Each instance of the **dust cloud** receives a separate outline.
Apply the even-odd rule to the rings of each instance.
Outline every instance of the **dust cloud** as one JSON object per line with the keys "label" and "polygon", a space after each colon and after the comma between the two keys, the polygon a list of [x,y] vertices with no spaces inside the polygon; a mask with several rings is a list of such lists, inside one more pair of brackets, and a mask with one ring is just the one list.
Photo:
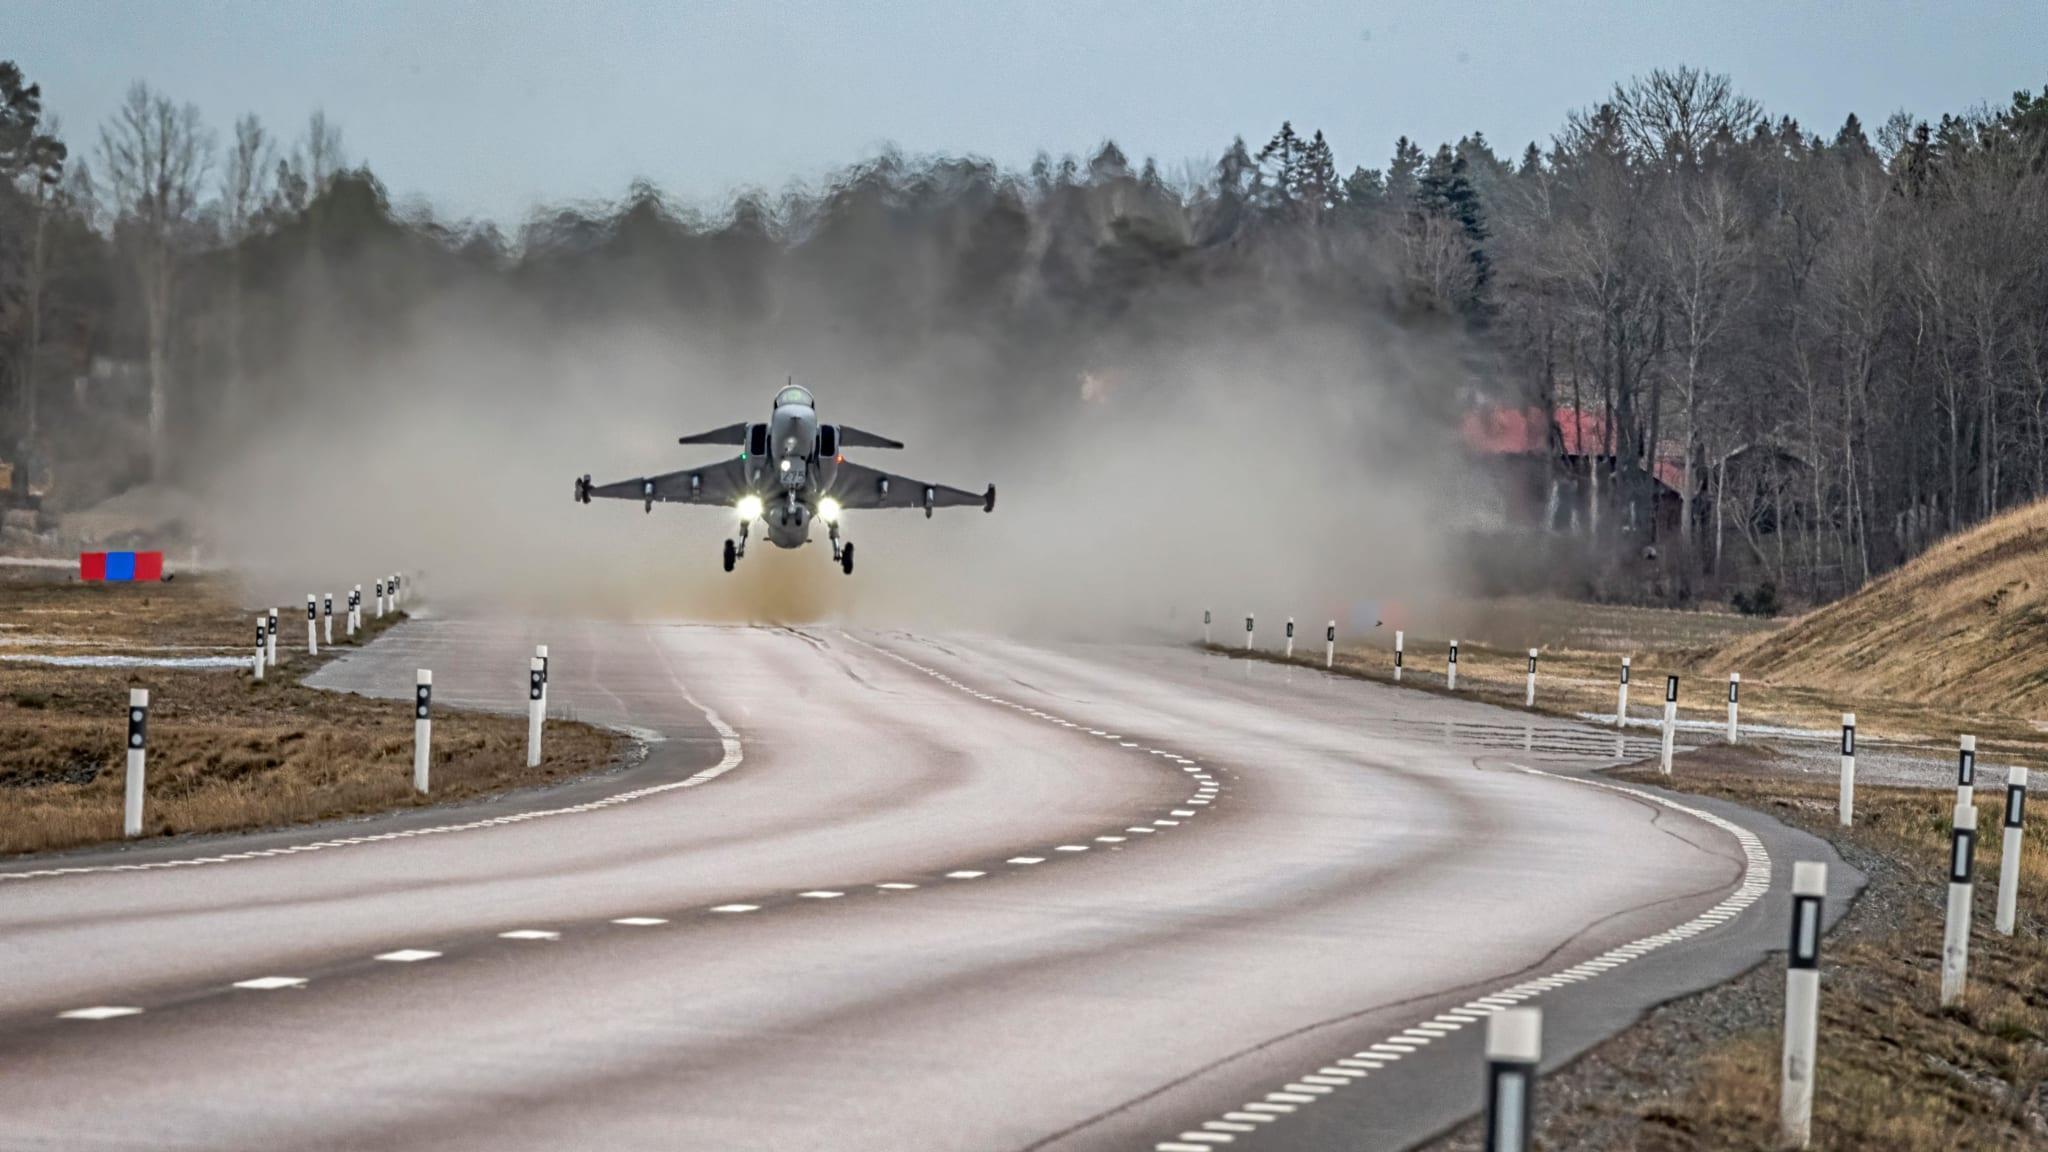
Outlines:
{"label": "dust cloud", "polygon": [[[1452,325],[1400,325],[1271,253],[1242,259],[1226,274],[1161,273],[1113,301],[1051,283],[1047,224],[984,275],[985,223],[1021,197],[1001,184],[983,216],[904,240],[899,219],[808,220],[745,250],[697,249],[723,272],[722,286],[685,308],[650,260],[607,248],[537,289],[530,251],[508,272],[428,276],[396,245],[293,285],[300,322],[264,385],[272,401],[211,451],[202,478],[208,544],[245,575],[253,594],[289,602],[403,569],[440,610],[947,627],[1114,636],[1168,629],[1192,637],[1207,606],[1228,640],[1255,611],[1264,633],[1292,614],[1309,637],[1334,618],[1348,639],[1368,633],[1386,603],[1422,603],[1450,590],[1444,526],[1457,500],[1448,412],[1477,375]],[[905,440],[906,451],[849,451],[848,458],[927,481],[1000,490],[996,509],[848,512],[859,563],[850,579],[831,564],[822,529],[806,548],[784,552],[757,535],[736,573],[722,572],[718,552],[734,521],[723,509],[617,501],[572,502],[572,477],[588,472],[600,483],[720,460],[728,448],[676,445],[677,435],[767,415],[771,395],[789,375],[815,390],[822,418]],[[363,292],[399,314],[365,333]],[[645,204],[609,218],[614,238]],[[674,217],[658,215],[675,234],[702,235]]]}

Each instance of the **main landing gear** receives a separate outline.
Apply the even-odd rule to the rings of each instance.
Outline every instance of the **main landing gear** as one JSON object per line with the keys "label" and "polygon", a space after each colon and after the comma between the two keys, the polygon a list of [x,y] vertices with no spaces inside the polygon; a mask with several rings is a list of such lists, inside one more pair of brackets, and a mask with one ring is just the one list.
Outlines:
{"label": "main landing gear", "polygon": [[829,522],[829,537],[834,560],[841,565],[843,573],[851,575],[854,565],[854,546],[851,541],[841,542],[838,522]]}
{"label": "main landing gear", "polygon": [[744,522],[739,525],[737,541],[729,537],[724,543],[723,552],[723,565],[726,572],[732,572],[738,559],[743,558],[750,525]]}

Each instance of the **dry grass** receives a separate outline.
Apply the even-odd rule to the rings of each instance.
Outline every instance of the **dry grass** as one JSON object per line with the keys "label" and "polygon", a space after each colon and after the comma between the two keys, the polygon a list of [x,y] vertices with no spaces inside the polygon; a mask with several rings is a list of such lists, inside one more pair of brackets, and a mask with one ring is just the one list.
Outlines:
{"label": "dry grass", "polygon": [[[2014,707],[1995,683],[1982,691],[1931,692],[1923,684],[1896,695],[1886,678],[1822,675],[1808,682],[1808,665],[1771,665],[1768,654],[1784,633],[1768,622],[1720,613],[1581,605],[1558,601],[1510,600],[1475,603],[1460,609],[1459,694],[1514,708],[1524,701],[1527,648],[1540,649],[1537,709],[1545,713],[1609,717],[1615,709],[1620,657],[1632,658],[1631,713],[1639,722],[1660,716],[1666,675],[1681,677],[1680,718],[1717,724],[1725,721],[1727,675],[1740,671],[1743,724],[1833,732],[1843,711],[1855,711],[1863,737],[1947,750],[1960,732],[1974,733],[1984,758],[2021,760],[2048,756],[2048,723],[2036,723],[2026,707]],[[1445,687],[1448,637],[1411,631],[1406,638],[1404,685],[1429,692]],[[1336,668],[1346,674],[1386,682],[1392,679],[1391,632],[1379,644],[1339,646]],[[1293,662],[1321,668],[1324,654],[1319,629],[1304,629]],[[2037,634],[2037,650],[2009,658],[2008,663],[2038,662],[2040,676],[2048,679],[2048,629]],[[1975,666],[1979,661],[1951,653],[1945,666]],[[1959,648],[1987,642],[1966,634],[1950,642]],[[1222,655],[1243,655],[1242,649],[1226,643],[1211,648]],[[1279,653],[1262,647],[1254,657],[1279,660]],[[1785,630],[1805,627],[1817,614]]]}
{"label": "dry grass", "polygon": [[1990,698],[2009,714],[2029,721],[2048,719],[2048,502],[2016,510],[1943,542],[1855,596],[1810,613],[1775,634],[1734,643],[1715,656],[1715,665],[1751,669],[1760,676],[1844,695],[1865,695],[1959,711],[1971,710]]}
{"label": "dry grass", "polygon": [[[129,687],[148,687],[152,694],[145,835],[210,832],[313,822],[422,804],[411,788],[412,718],[409,703],[314,690],[297,682],[320,663],[302,652],[259,685],[241,671],[69,668],[0,663],[0,854],[59,849],[119,839],[125,756],[125,709]],[[254,611],[232,607],[227,586],[194,582],[117,591],[62,582],[0,581],[0,620],[32,623],[37,642],[11,650],[123,652],[193,647],[227,634],[236,653],[244,630],[253,637]],[[601,769],[615,759],[619,738],[583,724],[550,721],[543,767],[526,769],[524,719],[439,709],[434,722],[433,803],[567,779]]]}
{"label": "dry grass", "polygon": [[[1952,793],[1873,788],[1858,791],[1858,826],[1844,831],[1834,825],[1832,786],[1768,772],[1702,771],[1694,763],[1679,778],[1688,789],[1756,805],[1877,861],[1869,890],[1848,924],[1831,936],[1823,952],[1823,996],[1814,1126],[1818,1148],[1919,1150],[2040,1147],[2048,1142],[2048,951],[2048,840],[2037,832],[2023,846],[2018,933],[2009,939],[1994,932],[2002,799],[1980,793],[1977,803],[1980,830],[1968,995],[1954,1011],[1938,1007]],[[1769,1148],[1775,1135],[1780,1035],[1774,1029],[1742,1033],[1690,1056],[1689,1087],[1648,1111],[1638,1147],[1646,1149]],[[1781,966],[1772,964],[1758,974],[1769,987],[1782,983]],[[1643,782],[1668,784],[1670,779],[1642,772]]]}

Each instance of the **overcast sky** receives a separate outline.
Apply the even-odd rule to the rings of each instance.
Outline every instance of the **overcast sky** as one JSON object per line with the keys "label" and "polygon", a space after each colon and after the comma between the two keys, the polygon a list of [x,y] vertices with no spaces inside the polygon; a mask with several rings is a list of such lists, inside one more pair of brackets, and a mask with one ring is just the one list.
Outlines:
{"label": "overcast sky", "polygon": [[1103,3],[886,0],[844,4],[764,3],[300,0],[0,0],[0,54],[18,60],[81,152],[130,82],[139,78],[197,106],[224,137],[235,115],[251,111],[292,135],[316,105],[341,125],[349,157],[368,161],[398,198],[425,197],[445,216],[483,215],[514,223],[540,202],[618,195],[637,176],[703,203],[819,176],[891,142],[909,152],[973,153],[1021,168],[1039,151],[1084,153],[1107,137],[1169,169],[1215,156],[1239,133],[1255,147],[1284,119],[1328,134],[1341,166],[1382,166],[1399,134],[1433,144],[1478,129],[1507,154],[1550,136],[1568,110],[1597,101],[1616,79],[1684,61],[1728,72],[1768,109],[1829,133],[1853,110],[1873,126],[1896,108],[1934,116],[2048,84],[2048,2],[1664,2],[1467,3],[1460,0]]}

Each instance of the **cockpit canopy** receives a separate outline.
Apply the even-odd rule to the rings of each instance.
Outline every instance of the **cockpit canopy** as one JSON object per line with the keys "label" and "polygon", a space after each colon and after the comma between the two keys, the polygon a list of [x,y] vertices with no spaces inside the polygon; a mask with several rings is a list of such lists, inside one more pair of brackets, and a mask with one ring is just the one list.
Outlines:
{"label": "cockpit canopy", "polygon": [[812,395],[805,387],[791,385],[786,387],[777,394],[774,401],[774,407],[778,408],[790,405],[798,405],[815,408],[815,403]]}

